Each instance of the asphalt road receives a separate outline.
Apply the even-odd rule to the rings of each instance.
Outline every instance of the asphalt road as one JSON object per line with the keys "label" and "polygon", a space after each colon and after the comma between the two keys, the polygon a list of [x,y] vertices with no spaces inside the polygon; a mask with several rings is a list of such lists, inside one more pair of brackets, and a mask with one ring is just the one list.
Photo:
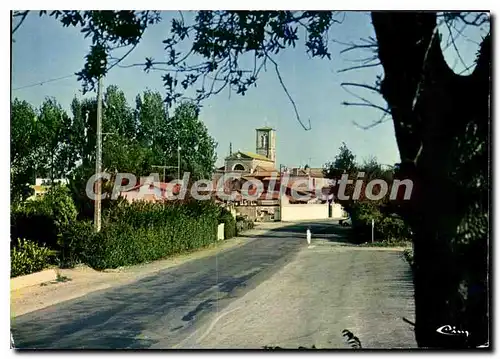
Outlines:
{"label": "asphalt road", "polygon": [[217,255],[192,261],[156,274],[129,285],[92,293],[85,296],[18,317],[12,320],[12,330],[17,348],[74,348],[97,349],[124,348],[147,348],[154,344],[161,343],[164,348],[171,348],[193,332],[209,314],[217,313],[233,300],[241,296],[268,278],[296,255],[304,243],[305,224],[299,224],[268,233],[265,237],[250,238],[248,243]]}
{"label": "asphalt road", "polygon": [[[314,224],[302,223],[276,229],[256,238],[249,238],[246,244],[210,257],[194,260],[166,270],[128,285],[92,293],[82,297],[15,318],[12,322],[12,330],[17,348],[76,349],[113,349],[226,348],[261,348],[266,345],[293,347],[315,344],[320,347],[345,347],[339,331],[349,327],[371,347],[407,347],[413,345],[412,334],[401,320],[401,315],[412,316],[411,285],[408,267],[399,252],[361,249],[342,245],[347,230],[328,222],[319,222]],[[305,239],[305,228],[312,225],[313,247],[308,249]]]}
{"label": "asphalt road", "polygon": [[292,349],[301,347],[324,349],[345,349],[350,348],[342,333],[345,328],[359,338],[363,349],[398,349],[417,348],[412,327],[403,318],[414,321],[413,289],[409,270],[401,252],[389,249],[343,246],[324,240],[313,238],[313,245],[300,252],[291,263],[287,264],[271,278],[243,297],[233,302],[207,325],[182,343],[181,348],[224,349],[236,348],[253,349],[265,346]]}

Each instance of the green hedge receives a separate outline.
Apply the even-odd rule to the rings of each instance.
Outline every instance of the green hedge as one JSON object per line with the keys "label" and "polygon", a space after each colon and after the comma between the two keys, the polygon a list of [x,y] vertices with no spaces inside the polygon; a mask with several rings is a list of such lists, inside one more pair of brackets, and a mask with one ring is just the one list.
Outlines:
{"label": "green hedge", "polygon": [[[24,233],[29,235],[33,242],[39,245],[46,243],[48,248],[57,250],[57,260],[46,258],[47,264],[56,263],[63,267],[71,267],[78,263],[85,263],[96,269],[113,268],[142,263],[164,258],[170,255],[203,247],[215,242],[217,238],[217,226],[220,220],[228,223],[226,236],[231,235],[231,226],[229,218],[213,201],[173,201],[162,203],[139,202],[131,204],[125,202],[112,207],[104,213],[101,231],[95,234],[92,221],[75,221],[71,210],[65,212],[71,215],[62,216],[54,210],[55,196],[50,201],[46,198],[35,201],[13,211],[12,218],[13,234]],[[231,214],[227,212],[233,221],[232,237],[235,233],[236,226]],[[18,255],[16,261],[23,257]],[[12,248],[16,248],[15,242]]]}
{"label": "green hedge", "polygon": [[130,204],[124,204],[110,211],[100,232],[91,236],[87,241],[81,257],[84,262],[96,269],[114,268],[157,260],[178,253],[206,246],[217,240],[217,228],[220,210],[214,203],[206,201],[192,201],[188,202],[145,203],[141,202]]}
{"label": "green hedge", "polygon": [[59,244],[58,263],[61,268],[71,268],[78,264],[83,262],[83,257],[87,249],[95,234],[94,226],[92,222],[87,220],[81,220],[66,226],[63,230],[59,240]]}
{"label": "green hedge", "polygon": [[46,247],[25,239],[18,239],[15,245],[11,251],[11,269],[10,278],[29,274],[40,271],[48,267],[52,259],[55,255],[55,252]]}

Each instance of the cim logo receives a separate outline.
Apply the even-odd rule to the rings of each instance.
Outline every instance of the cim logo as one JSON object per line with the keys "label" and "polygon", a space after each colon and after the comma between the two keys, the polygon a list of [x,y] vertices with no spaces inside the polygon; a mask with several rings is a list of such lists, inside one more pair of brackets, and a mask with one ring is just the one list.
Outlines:
{"label": "cim logo", "polygon": [[460,330],[455,326],[447,325],[445,325],[435,330],[439,333],[444,335],[455,336],[463,336],[467,337],[469,336],[469,332],[465,330]]}

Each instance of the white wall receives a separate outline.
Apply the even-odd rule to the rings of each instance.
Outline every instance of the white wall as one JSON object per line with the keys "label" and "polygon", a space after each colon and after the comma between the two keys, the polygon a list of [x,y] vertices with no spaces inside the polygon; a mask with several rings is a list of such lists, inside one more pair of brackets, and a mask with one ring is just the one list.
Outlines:
{"label": "white wall", "polygon": [[338,204],[332,204],[332,215],[333,216],[329,217],[328,203],[324,204],[290,204],[282,205],[280,211],[281,221],[295,221],[306,220],[327,219],[329,218],[336,219],[344,218],[342,206]]}
{"label": "white wall", "polygon": [[337,203],[333,203],[332,206],[332,217],[333,219],[344,218],[345,216],[344,210],[342,206],[341,205]]}
{"label": "white wall", "polygon": [[281,208],[281,220],[284,221],[310,220],[315,219],[328,219],[328,204],[295,204],[293,205],[283,205]]}

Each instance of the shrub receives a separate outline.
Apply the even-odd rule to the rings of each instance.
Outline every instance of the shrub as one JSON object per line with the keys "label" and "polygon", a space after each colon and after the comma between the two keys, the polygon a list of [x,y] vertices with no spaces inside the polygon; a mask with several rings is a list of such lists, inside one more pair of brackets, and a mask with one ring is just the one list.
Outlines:
{"label": "shrub", "polygon": [[70,268],[82,262],[82,259],[86,249],[94,236],[94,226],[92,222],[83,220],[85,221],[77,221],[71,225],[67,225],[62,232],[59,239],[59,253],[58,258],[60,267]]}
{"label": "shrub", "polygon": [[371,241],[371,234],[372,218],[375,222],[375,231],[374,235],[376,241],[397,242],[407,241],[411,240],[409,228],[403,220],[403,219],[395,215],[385,215],[380,211],[380,207],[377,203],[369,202],[358,202],[353,205],[351,209],[351,215],[353,231],[353,236],[356,242],[364,242]]}
{"label": "shrub", "polygon": [[170,255],[206,246],[217,240],[217,228],[220,210],[213,202],[205,201],[170,202],[156,203],[139,202],[131,204],[124,204],[110,212],[100,232],[92,235],[85,243],[85,248],[82,252],[81,257],[84,262],[96,269],[114,268],[122,266],[138,264],[164,258]]}
{"label": "shrub", "polygon": [[58,229],[56,224],[52,217],[48,214],[33,210],[33,206],[16,209],[11,211],[11,249],[17,245],[17,238],[25,238],[40,245],[47,245],[52,248],[57,247],[57,239]]}
{"label": "shrub", "polygon": [[236,234],[238,234],[244,231],[255,228],[254,227],[254,222],[250,220],[246,219],[241,219],[236,221]]}
{"label": "shrub", "polygon": [[376,229],[378,237],[391,242],[410,241],[411,239],[409,227],[405,223],[401,218],[396,216],[390,215],[391,216],[386,216],[377,224]]}
{"label": "shrub", "polygon": [[237,233],[237,223],[231,212],[224,208],[220,211],[219,223],[224,223],[224,238],[227,239],[233,238]]}
{"label": "shrub", "polygon": [[359,243],[371,241],[371,222],[373,218],[377,224],[382,217],[382,215],[377,205],[374,203],[368,201],[366,202],[358,202],[354,203],[350,209],[350,214],[352,222],[352,233],[354,242]]}
{"label": "shrub", "polygon": [[255,226],[255,222],[249,219],[246,220],[248,227],[248,229],[253,229]]}
{"label": "shrub", "polygon": [[11,251],[11,278],[17,276],[30,274],[45,269],[50,265],[51,261],[55,254],[45,246],[42,246],[32,241],[24,239],[18,239],[16,244]]}
{"label": "shrub", "polygon": [[242,232],[244,231],[244,221],[238,220],[240,221],[236,221],[236,235],[237,235]]}
{"label": "shrub", "polygon": [[18,238],[24,238],[35,242],[41,245],[45,245],[52,249],[59,249],[58,239],[66,227],[73,224],[76,220],[77,214],[76,208],[70,195],[68,190],[62,186],[56,186],[52,188],[43,196],[34,200],[27,201],[21,205],[11,208],[11,248],[15,245],[14,241]]}
{"label": "shrub", "polygon": [[413,248],[409,248],[405,250],[403,254],[405,258],[409,264],[413,271],[414,267],[414,263]]}

